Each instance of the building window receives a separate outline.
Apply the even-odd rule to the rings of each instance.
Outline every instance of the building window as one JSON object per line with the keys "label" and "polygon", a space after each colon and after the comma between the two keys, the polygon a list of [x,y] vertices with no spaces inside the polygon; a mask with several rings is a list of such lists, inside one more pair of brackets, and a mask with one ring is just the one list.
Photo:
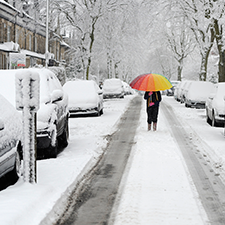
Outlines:
{"label": "building window", "polygon": [[19,43],[19,29],[17,27],[16,31],[16,35],[15,39],[16,43]]}
{"label": "building window", "polygon": [[29,50],[32,50],[32,35],[30,33],[29,38]]}
{"label": "building window", "polygon": [[11,40],[11,26],[8,26],[7,29],[7,42],[10,42]]}
{"label": "building window", "polygon": [[37,37],[35,37],[35,50],[33,51],[37,52]]}

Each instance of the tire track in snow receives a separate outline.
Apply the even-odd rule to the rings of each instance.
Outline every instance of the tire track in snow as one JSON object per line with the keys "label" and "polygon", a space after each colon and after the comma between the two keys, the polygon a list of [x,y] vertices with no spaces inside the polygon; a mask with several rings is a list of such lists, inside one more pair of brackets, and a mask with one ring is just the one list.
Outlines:
{"label": "tire track in snow", "polygon": [[225,224],[225,186],[217,175],[213,171],[210,164],[208,164],[206,160],[198,149],[198,146],[192,140],[187,132],[176,118],[171,106],[163,102],[162,106],[168,121],[174,136],[179,146],[185,160],[186,164],[194,182],[203,206],[206,212],[208,217],[211,224],[216,225],[221,225]]}

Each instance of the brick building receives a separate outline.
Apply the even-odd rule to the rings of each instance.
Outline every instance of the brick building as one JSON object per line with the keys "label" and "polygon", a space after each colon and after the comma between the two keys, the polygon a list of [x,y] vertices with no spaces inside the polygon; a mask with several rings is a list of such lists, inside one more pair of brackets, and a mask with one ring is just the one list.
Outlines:
{"label": "brick building", "polygon": [[[45,24],[39,22],[29,15],[22,10],[16,9],[16,3],[12,5],[6,1],[0,0],[0,69],[8,69],[12,67],[10,63],[10,53],[20,53],[25,56],[26,60],[26,68],[39,64],[45,65],[45,47],[46,33]],[[57,34],[52,31],[49,31],[49,49],[50,55],[49,66],[57,66],[61,64],[65,63],[65,52],[69,47],[63,40],[61,36]],[[13,66],[13,68],[17,68],[17,66]]]}

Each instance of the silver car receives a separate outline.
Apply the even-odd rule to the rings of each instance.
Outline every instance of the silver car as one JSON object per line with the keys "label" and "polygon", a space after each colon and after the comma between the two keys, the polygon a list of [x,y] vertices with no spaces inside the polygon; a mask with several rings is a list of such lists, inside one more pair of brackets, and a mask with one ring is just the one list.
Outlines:
{"label": "silver car", "polygon": [[[40,82],[40,107],[37,113],[37,158],[53,158],[57,157],[60,147],[65,148],[68,144],[68,138],[69,134],[68,121],[69,116],[68,105],[68,96],[63,90],[62,86],[54,73],[48,69],[44,68],[36,68],[32,69],[28,69],[39,74]],[[4,96],[11,104],[15,106],[16,97],[15,94],[15,76],[18,70],[0,70],[0,88],[1,92]],[[22,71],[26,71],[27,69],[23,69]]]}
{"label": "silver car", "polygon": [[12,175],[11,179],[16,179],[19,177],[21,169],[22,149],[21,141],[22,137],[22,125],[21,114],[19,114],[11,104],[1,95],[0,96],[0,177],[4,177],[3,176],[10,173]]}

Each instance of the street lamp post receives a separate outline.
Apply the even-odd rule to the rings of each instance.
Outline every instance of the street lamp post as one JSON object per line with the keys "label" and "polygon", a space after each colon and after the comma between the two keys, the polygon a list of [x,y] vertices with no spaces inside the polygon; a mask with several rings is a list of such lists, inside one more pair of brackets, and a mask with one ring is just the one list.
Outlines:
{"label": "street lamp post", "polygon": [[45,51],[45,61],[46,59],[45,64],[46,69],[48,66],[49,55],[48,48],[48,21],[49,7],[49,2],[50,1],[46,0],[46,5],[47,3],[46,8],[46,36]]}

